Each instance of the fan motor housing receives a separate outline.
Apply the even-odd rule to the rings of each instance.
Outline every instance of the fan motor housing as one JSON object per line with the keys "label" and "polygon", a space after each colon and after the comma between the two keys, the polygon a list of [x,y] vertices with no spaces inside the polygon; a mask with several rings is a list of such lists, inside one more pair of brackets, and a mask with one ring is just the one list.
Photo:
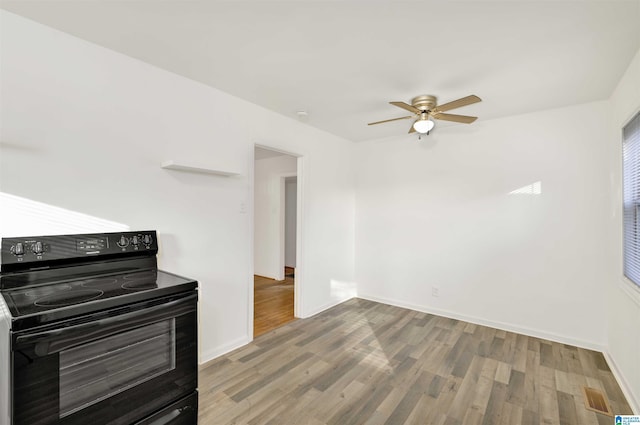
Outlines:
{"label": "fan motor housing", "polygon": [[411,104],[422,111],[432,110],[436,107],[437,103],[437,97],[430,95],[422,95],[416,97],[412,99]]}

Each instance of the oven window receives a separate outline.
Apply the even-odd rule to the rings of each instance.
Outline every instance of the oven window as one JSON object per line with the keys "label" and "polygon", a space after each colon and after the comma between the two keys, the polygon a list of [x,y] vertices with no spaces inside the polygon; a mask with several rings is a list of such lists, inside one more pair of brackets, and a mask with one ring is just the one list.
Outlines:
{"label": "oven window", "polygon": [[59,357],[60,367],[59,395],[60,417],[64,417],[171,370],[175,369],[175,320],[174,318],[128,331],[61,352]]}

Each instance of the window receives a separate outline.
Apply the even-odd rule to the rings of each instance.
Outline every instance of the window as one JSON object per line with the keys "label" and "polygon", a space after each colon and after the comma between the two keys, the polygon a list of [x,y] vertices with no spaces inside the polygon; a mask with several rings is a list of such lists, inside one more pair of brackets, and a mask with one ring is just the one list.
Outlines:
{"label": "window", "polygon": [[623,128],[623,165],[624,209],[624,275],[640,287],[640,112]]}

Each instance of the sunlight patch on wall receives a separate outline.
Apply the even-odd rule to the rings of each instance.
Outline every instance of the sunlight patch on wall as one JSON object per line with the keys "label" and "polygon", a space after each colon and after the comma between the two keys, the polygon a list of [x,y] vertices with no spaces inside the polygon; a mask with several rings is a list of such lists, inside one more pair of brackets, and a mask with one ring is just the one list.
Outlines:
{"label": "sunlight patch on wall", "polygon": [[355,288],[355,284],[351,282],[340,281],[332,279],[330,282],[331,295],[332,299],[340,300],[344,300],[352,298],[358,295]]}
{"label": "sunlight patch on wall", "polygon": [[530,184],[509,192],[509,195],[540,195],[542,192],[541,180]]}
{"label": "sunlight patch on wall", "polygon": [[39,202],[6,193],[0,192],[0,237],[23,236],[37,236],[65,234],[126,231],[130,229],[127,225],[77,212]]}

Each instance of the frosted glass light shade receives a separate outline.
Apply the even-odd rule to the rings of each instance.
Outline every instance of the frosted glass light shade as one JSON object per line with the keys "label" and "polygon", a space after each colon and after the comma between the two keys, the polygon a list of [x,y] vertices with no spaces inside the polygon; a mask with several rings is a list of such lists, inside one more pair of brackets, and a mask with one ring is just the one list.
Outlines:
{"label": "frosted glass light shade", "polygon": [[428,119],[417,119],[413,125],[413,127],[416,132],[423,134],[428,132],[433,128],[435,124],[432,120]]}

